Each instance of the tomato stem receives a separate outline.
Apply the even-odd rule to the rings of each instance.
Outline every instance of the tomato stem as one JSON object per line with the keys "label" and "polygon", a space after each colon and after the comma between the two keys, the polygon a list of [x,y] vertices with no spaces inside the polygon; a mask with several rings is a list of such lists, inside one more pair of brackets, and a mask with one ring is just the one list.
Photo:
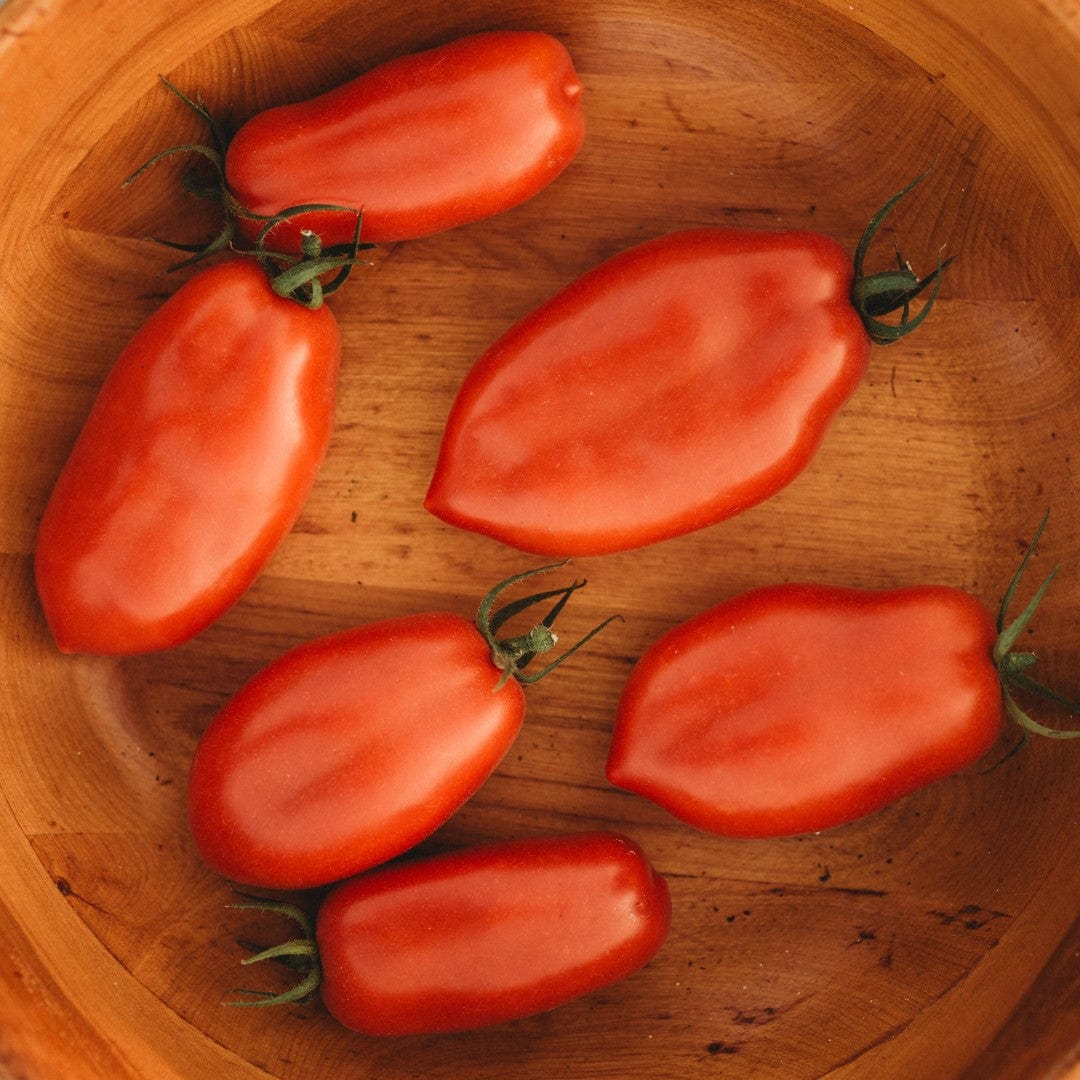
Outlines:
{"label": "tomato stem", "polygon": [[1016,642],[1028,626],[1059,570],[1059,566],[1053,567],[1019,616],[1010,621],[1008,613],[1022,578],[1035,552],[1049,518],[1048,509],[1039,524],[1002,598],[996,621],[998,636],[992,651],[992,656],[1001,681],[1003,701],[1006,712],[1021,728],[1026,736],[1032,734],[1054,739],[1080,738],[1080,730],[1056,729],[1037,723],[1016,702],[1012,690],[1018,690],[1049,700],[1074,715],[1080,715],[1080,705],[1061,695],[1030,676],[1027,671],[1037,662],[1037,655],[1031,652],[1013,652]]}
{"label": "tomato stem", "polygon": [[[499,583],[481,600],[476,619],[477,628],[490,648],[492,661],[502,674],[494,689],[501,689],[511,677],[523,684],[536,683],[561,664],[610,623],[620,616],[614,615],[607,618],[555,659],[538,671],[526,674],[523,669],[535,657],[552,649],[559,639],[551,628],[572,594],[585,585],[586,581],[574,582],[567,586],[534,594],[511,602],[496,610],[495,604],[506,590],[530,578],[566,566],[568,560],[516,574]],[[525,634],[501,639],[497,636],[499,629],[508,619],[550,599],[557,600],[542,620]]]}
{"label": "tomato stem", "polygon": [[247,909],[265,911],[284,915],[299,923],[304,936],[259,951],[240,963],[247,965],[272,959],[284,959],[307,973],[301,981],[287,991],[276,993],[235,987],[230,993],[245,995],[246,1000],[225,1000],[225,1004],[237,1007],[249,1007],[285,1004],[304,1000],[317,990],[322,977],[313,923],[308,913],[293,904],[249,896],[245,901],[229,905],[232,909]]}
{"label": "tomato stem", "polygon": [[[869,247],[885,220],[900,201],[932,171],[932,166],[888,200],[871,219],[858,242],[854,257],[854,276],[851,294],[851,302],[860,316],[871,340],[878,344],[890,344],[914,331],[928,316],[938,295],[943,273],[955,257],[942,259],[939,251],[937,269],[921,279],[897,250],[896,254],[897,268],[870,274],[864,274],[864,262]],[[918,314],[911,316],[910,303],[930,288],[930,293]],[[896,311],[901,313],[899,323],[884,322],[880,317]]]}

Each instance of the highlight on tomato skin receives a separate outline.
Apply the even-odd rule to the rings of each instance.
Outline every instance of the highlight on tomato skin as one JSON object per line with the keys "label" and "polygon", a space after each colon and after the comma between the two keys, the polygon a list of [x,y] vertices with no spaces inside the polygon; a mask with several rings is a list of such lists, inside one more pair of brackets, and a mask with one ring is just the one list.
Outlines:
{"label": "highlight on tomato skin", "polygon": [[[326,204],[363,211],[363,241],[378,244],[414,239],[502,213],[538,194],[558,177],[580,150],[585,132],[581,82],[566,47],[552,35],[537,31],[490,31],[465,36],[434,48],[393,59],[324,94],[302,102],[272,107],[252,117],[233,135],[224,158],[224,178],[232,196],[245,209],[236,222],[241,233],[253,240],[268,217],[300,204]],[[356,215],[330,210],[295,214],[265,235],[266,246],[285,252],[298,251],[302,227],[316,232],[326,247],[349,242]]]}
{"label": "highlight on tomato skin", "polygon": [[252,900],[235,906],[280,911],[301,924],[305,937],[264,951],[244,963],[290,954],[307,973],[293,990],[269,997],[249,989],[230,1004],[260,1006],[294,1002],[318,989],[329,1013],[344,1026],[370,1035],[391,1036],[473,1030],[550,1010],[633,975],[653,958],[666,940],[672,919],[669,888],[637,843],[616,832],[588,832],[497,842],[373,870],[332,888],[320,907],[313,928],[306,914],[282,904]]}

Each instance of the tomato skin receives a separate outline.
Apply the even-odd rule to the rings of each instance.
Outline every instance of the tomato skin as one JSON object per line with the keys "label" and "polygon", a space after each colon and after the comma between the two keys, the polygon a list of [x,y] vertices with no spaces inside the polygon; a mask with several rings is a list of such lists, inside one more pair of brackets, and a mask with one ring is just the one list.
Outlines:
{"label": "tomato skin", "polygon": [[405,852],[449,818],[494,770],[519,731],[525,711],[523,688],[512,678],[496,691],[501,674],[475,624],[453,613],[430,613],[383,620],[322,638],[287,652],[254,676],[218,713],[199,741],[189,775],[189,820],[192,836],[204,861],[224,877],[246,884],[279,889],[314,887],[342,879]]}
{"label": "tomato skin", "polygon": [[[547,33],[502,31],[471,35],[433,49],[392,60],[321,96],[260,112],[241,127],[228,147],[225,168],[228,187],[248,210],[269,216],[297,204],[319,203],[363,209],[362,239],[375,244],[416,238],[498,214],[534,196],[558,176],[581,148],[584,136],[580,81],[565,47]],[[301,226],[319,233],[325,246],[351,242],[355,225],[354,214],[316,213],[296,216],[290,225],[274,228],[267,245],[284,251],[298,251]],[[251,236],[259,228],[241,220],[240,226]]]}
{"label": "tomato skin", "polygon": [[464,1030],[495,1024],[545,1011],[625,977],[643,966],[659,950],[669,930],[671,905],[667,885],[634,842],[613,833],[588,833],[493,844],[376,871],[337,887],[327,897],[317,917],[316,932],[322,966],[322,998],[329,1012],[345,1026],[370,1034],[393,1035]]}
{"label": "tomato skin", "polygon": [[641,547],[715,523],[765,499],[791,481],[811,459],[834,415],[859,384],[868,365],[870,340],[849,299],[853,266],[839,245],[820,234],[707,228],[672,234],[640,244],[601,264],[546,302],[496,341],[469,371],[452,406],[425,505],[437,518],[529,552],[554,556],[593,555]]}
{"label": "tomato skin", "polygon": [[275,294],[255,262],[235,259],[197,273],[149,317],[124,349],[106,379],[56,483],[40,523],[35,552],[35,579],[45,615],[58,647],[65,652],[133,654],[176,646],[215,621],[244,593],[294,523],[314,482],[331,434],[340,350],[338,323],[326,307],[312,311]]}
{"label": "tomato skin", "polygon": [[682,820],[701,829],[733,837],[771,837],[815,832],[858,819],[921,787],[974,763],[992,746],[1002,729],[1002,688],[991,655],[997,632],[983,604],[958,589],[930,586],[875,592],[810,585],[780,585],[751,591],[720,604],[669,631],[640,657],[620,701],[606,770],[611,783],[651,799]]}

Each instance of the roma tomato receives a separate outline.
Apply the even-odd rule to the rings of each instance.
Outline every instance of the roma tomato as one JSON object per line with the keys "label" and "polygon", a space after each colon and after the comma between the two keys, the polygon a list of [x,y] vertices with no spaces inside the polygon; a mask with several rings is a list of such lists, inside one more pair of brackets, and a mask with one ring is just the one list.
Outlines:
{"label": "roma tomato", "polygon": [[866,246],[903,191],[873,218],[853,263],[835,241],[815,233],[703,228],[660,237],[618,254],[563,290],[494,342],[468,373],[451,409],[425,504],[438,518],[533,553],[593,555],[639,547],[715,523],[767,498],[793,479],[808,464],[832,418],[864,377],[872,340],[887,341],[910,331],[925,317],[934,296],[916,317],[890,326],[877,317],[892,307],[904,308],[940,271],[921,282],[907,269],[862,275]]}
{"label": "roma tomato", "polygon": [[[547,33],[498,31],[467,36],[440,47],[390,61],[325,94],[303,102],[271,108],[246,121],[229,143],[224,165],[226,186],[248,212],[270,217],[298,204],[326,204],[363,210],[363,240],[380,243],[420,237],[500,213],[536,195],[562,172],[579,150],[584,137],[581,84],[565,47]],[[337,211],[292,214],[266,237],[267,246],[282,251],[298,250],[298,229],[307,227],[320,236],[325,247],[350,242],[356,215]],[[263,222],[240,216],[238,226],[252,237]]]}
{"label": "roma tomato", "polygon": [[[550,625],[576,585],[516,601],[493,613],[495,597],[535,571],[504,581],[485,598],[475,623],[453,613],[434,612],[374,622],[302,645],[271,663],[242,688],[213,719],[197,746],[189,776],[189,819],[192,836],[206,864],[236,882],[281,889],[323,885],[352,875],[407,851],[450,817],[487,778],[516,738],[526,709],[522,685],[542,677],[578,646],[536,673],[525,674],[522,662],[553,647]],[[501,640],[495,636],[507,614],[555,597],[559,603],[527,635]]]}
{"label": "roma tomato", "polygon": [[229,261],[197,273],[152,314],[124,349],[104,383],[47,503],[36,540],[35,569],[38,593],[56,643],[65,652],[131,654],[177,646],[216,620],[243,594],[295,522],[314,481],[331,432],[341,342],[336,320],[328,308],[309,309],[275,292],[261,267],[247,259]]}
{"label": "roma tomato", "polygon": [[[614,833],[587,833],[493,844],[381,869],[340,885],[328,894],[318,913],[314,937],[279,946],[256,957],[292,953],[319,965],[295,991],[245,1004],[275,1004],[306,995],[319,986],[326,1009],[344,1026],[372,1035],[398,1035],[466,1030],[500,1023],[548,1010],[633,974],[656,954],[669,932],[671,906],[667,885],[634,842]],[[285,910],[282,905],[239,904]],[[307,917],[288,908],[304,925]]]}
{"label": "roma tomato", "polygon": [[1013,689],[1040,692],[1076,710],[1026,675],[1035,657],[1010,651],[1046,586],[1020,618],[1006,625],[1005,614],[1015,581],[996,623],[981,602],[960,590],[936,585],[874,592],[814,585],[777,585],[735,596],[668,632],[643,655],[631,673],[619,704],[607,768],[611,783],[653,800],[681,820],[705,830],[733,837],[768,837],[815,832],[858,819],[979,759],[999,738],[1005,709],[1028,731],[1059,738],[1076,738],[1080,732],[1049,729],[1033,721],[1016,705]]}

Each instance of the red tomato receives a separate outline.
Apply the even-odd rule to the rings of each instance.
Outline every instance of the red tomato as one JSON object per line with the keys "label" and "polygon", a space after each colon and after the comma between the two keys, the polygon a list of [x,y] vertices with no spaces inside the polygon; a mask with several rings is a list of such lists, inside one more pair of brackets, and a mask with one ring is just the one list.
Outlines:
{"label": "red tomato", "polygon": [[858,386],[867,367],[871,340],[893,340],[921,322],[933,297],[916,318],[890,327],[876,316],[906,303],[941,273],[919,282],[908,269],[862,276],[864,247],[903,191],[874,218],[861,243],[855,266],[837,243],[819,234],[706,228],[672,234],[633,247],[595,268],[549,300],[492,344],[467,375],[451,410],[425,505],[438,518],[529,552],[557,555],[592,555],[639,547],[712,524],[762,501],[791,481],[808,464],[835,413]]}
{"label": "red tomato", "polygon": [[316,929],[323,1004],[346,1027],[374,1035],[397,1035],[475,1029],[548,1010],[630,975],[652,958],[668,935],[671,905],[667,885],[634,842],[612,833],[589,833],[493,844],[379,870],[336,887],[327,897],[318,913]]}
{"label": "red tomato", "polygon": [[981,602],[957,589],[939,586],[870,591],[810,585],[778,585],[738,595],[671,630],[643,655],[630,675],[619,704],[607,769],[611,782],[653,800],[680,819],[702,829],[733,837],[768,837],[816,832],[860,818],[923,786],[976,762],[999,738],[1005,708],[1028,731],[1057,738],[1076,738],[1080,733],[1045,728],[1031,720],[1015,705],[1010,686],[1039,693],[1073,709],[1077,708],[1025,675],[1035,656],[1009,651],[1046,587],[1013,626],[1004,627],[1004,605],[996,627]]}
{"label": "red tomato", "polygon": [[337,324],[328,308],[310,310],[275,293],[257,263],[236,259],[197,273],[148,319],[125,348],[104,383],[47,504],[36,541],[35,572],[41,603],[58,646],[65,652],[128,654],[166,648],[187,640],[221,616],[246,590],[299,515],[325,452],[331,431],[340,348]]}
{"label": "red tomato", "polygon": [[[206,864],[233,881],[280,889],[313,887],[345,878],[407,851],[449,818],[483,782],[505,754],[520,729],[526,706],[520,681],[533,681],[545,673],[524,676],[516,665],[515,642],[527,641],[530,652],[546,649],[555,641],[545,622],[521,639],[496,642],[482,609],[476,624],[458,615],[439,612],[387,619],[325,637],[290,651],[261,671],[227,703],[207,728],[195,752],[189,779],[189,822],[196,845]],[[517,579],[499,585],[486,601]]]}
{"label": "red tomato", "polygon": [[752,591],[720,604],[670,631],[643,655],[630,676],[619,705],[607,770],[611,782],[655,801],[683,821],[712,832],[739,837],[765,837],[814,832],[854,820],[975,761],[997,740],[1002,724],[1002,690],[991,652],[997,634],[984,605],[957,589],[929,587],[873,592],[808,585],[781,585]]}
{"label": "red tomato", "polygon": [[[502,212],[532,197],[554,180],[577,154],[584,137],[580,82],[564,45],[545,33],[529,32],[484,32],[386,63],[336,89],[308,101],[267,109],[244,124],[229,143],[225,164],[226,181],[233,195],[250,212],[270,216],[295,205],[316,203],[363,209],[363,240],[382,243],[424,236]],[[298,230],[304,226],[321,235],[324,247],[350,242],[356,215],[330,212],[294,215],[267,238],[268,246],[285,251],[298,250]],[[241,218],[237,224],[252,237],[262,224]]]}

